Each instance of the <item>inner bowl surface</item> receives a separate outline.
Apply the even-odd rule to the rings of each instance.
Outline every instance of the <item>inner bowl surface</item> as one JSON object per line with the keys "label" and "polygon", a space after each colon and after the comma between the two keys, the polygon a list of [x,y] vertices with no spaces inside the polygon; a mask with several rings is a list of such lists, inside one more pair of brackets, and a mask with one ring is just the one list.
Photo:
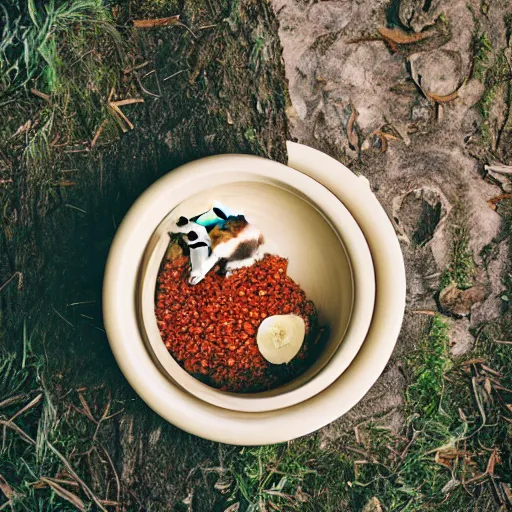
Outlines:
{"label": "inner bowl surface", "polygon": [[[371,320],[375,291],[373,267],[369,250],[362,234],[354,220],[337,198],[315,181],[290,169],[284,168],[289,176],[279,175],[279,180],[265,174],[245,172],[219,174],[216,178],[209,176],[210,187],[187,198],[174,207],[159,225],[150,238],[141,267],[140,314],[147,344],[158,364],[171,379],[186,391],[214,405],[230,409],[249,412],[266,411],[289,406],[307,399],[325,388],[346,369],[362,344]],[[154,301],[157,275],[169,241],[168,233],[180,215],[190,217],[207,209],[215,199],[243,212],[249,221],[259,228],[265,238],[264,251],[289,259],[288,275],[304,289],[308,298],[314,302],[319,312],[319,324],[329,324],[330,333],[326,346],[315,363],[305,372],[287,384],[262,393],[240,394],[224,392],[204,384],[186,372],[169,353],[161,339],[154,311]],[[330,364],[330,371],[321,371],[336,353],[337,365]]]}

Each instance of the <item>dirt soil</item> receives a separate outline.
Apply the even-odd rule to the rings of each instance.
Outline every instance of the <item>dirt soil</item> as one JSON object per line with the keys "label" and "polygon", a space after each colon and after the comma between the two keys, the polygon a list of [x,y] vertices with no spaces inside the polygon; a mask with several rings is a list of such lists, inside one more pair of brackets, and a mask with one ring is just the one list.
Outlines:
{"label": "dirt soil", "polygon": [[[454,229],[462,223],[468,227],[469,247],[477,264],[482,264],[481,251],[491,246],[500,229],[500,217],[486,202],[504,192],[509,180],[484,180],[484,164],[506,158],[507,143],[498,139],[508,116],[505,102],[485,120],[477,104],[485,93],[485,86],[475,75],[475,38],[486,32],[495,50],[489,57],[491,63],[499,51],[508,47],[505,17],[512,9],[507,1],[494,2],[485,16],[480,2],[472,0],[425,2],[412,0],[400,2],[344,0],[330,1],[272,0],[278,16],[291,104],[288,110],[292,136],[298,141],[331,154],[357,173],[366,176],[396,228],[405,259],[407,276],[407,303],[404,323],[394,355],[380,379],[364,400],[343,418],[322,430],[326,441],[333,441],[351,427],[372,417],[385,416],[394,430],[401,427],[401,405],[405,381],[400,370],[400,357],[411,349],[423,332],[428,316],[417,312],[437,310],[436,296],[442,274],[451,259]],[[471,306],[469,318],[453,319],[452,340],[454,354],[460,355],[471,348],[474,339],[469,329],[501,315],[502,274],[507,255],[505,251],[496,250],[486,270],[480,266],[475,280],[486,289],[485,300]],[[394,45],[384,40],[378,32],[391,18],[405,30],[426,31],[431,35],[420,42]],[[481,153],[479,130],[485,122],[491,127],[493,155]]]}

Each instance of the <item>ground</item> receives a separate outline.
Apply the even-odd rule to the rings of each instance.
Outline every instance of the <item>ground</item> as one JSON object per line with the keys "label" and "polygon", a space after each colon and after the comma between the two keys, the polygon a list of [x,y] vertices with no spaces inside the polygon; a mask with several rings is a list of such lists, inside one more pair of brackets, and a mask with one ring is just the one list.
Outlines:
{"label": "ground", "polygon": [[[507,1],[332,0],[308,2],[304,0],[172,1],[119,2],[105,8],[100,1],[58,2],[47,8],[7,0],[0,51],[0,108],[5,122],[0,128],[0,204],[2,208],[0,410],[3,435],[0,456],[0,510],[331,510],[335,511],[422,510],[506,510],[512,506],[511,391],[512,338],[510,242],[512,233],[511,176],[512,170],[512,9]],[[408,289],[404,323],[394,355],[369,395],[344,417],[315,434],[284,445],[245,449],[199,440],[167,424],[146,407],[130,389],[113,361],[102,327],[100,296],[105,257],[116,227],[135,198],[159,176],[183,162],[214,153],[246,152],[286,161],[285,140],[290,137],[327,152],[367,178],[395,226],[406,262]],[[166,26],[139,27],[136,21],[166,18]],[[12,41],[27,40],[23,50]]]}

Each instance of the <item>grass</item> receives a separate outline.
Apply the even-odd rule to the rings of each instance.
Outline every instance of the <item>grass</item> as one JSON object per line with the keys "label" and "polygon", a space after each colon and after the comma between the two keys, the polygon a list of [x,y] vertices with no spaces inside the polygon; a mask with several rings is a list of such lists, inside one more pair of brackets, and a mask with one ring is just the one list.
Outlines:
{"label": "grass", "polygon": [[[510,377],[505,371],[512,366],[511,347],[494,343],[496,332],[482,331],[476,351],[467,357],[478,362],[453,361],[449,353],[449,327],[446,319],[438,315],[433,318],[429,331],[407,360],[406,423],[402,432],[395,434],[379,421],[371,422],[360,428],[360,442],[348,433],[337,447],[321,447],[316,435],[286,444],[240,450],[231,460],[228,475],[223,477],[223,491],[229,495],[225,506],[239,502],[242,510],[362,510],[365,504],[376,498],[386,511],[444,510],[497,510],[494,487],[498,487],[502,503],[512,475],[512,454],[507,439],[512,432],[511,413],[499,403],[507,396],[494,386],[510,386]],[[500,384],[491,384],[490,393],[485,392],[486,379],[493,376],[492,370],[504,373]]]}
{"label": "grass", "polygon": [[[87,391],[75,393],[64,400],[55,401],[56,395],[50,392],[45,372],[46,362],[32,350],[32,336],[25,331],[22,349],[18,352],[1,352],[0,357],[0,421],[4,427],[0,452],[0,509],[33,512],[65,511],[99,509],[119,498],[115,484],[117,477],[114,466],[108,464],[109,455],[103,443],[105,437],[102,429],[111,416],[110,401],[106,402],[108,408],[100,412],[86,402]],[[94,491],[105,493],[105,487],[112,496],[96,496]]]}
{"label": "grass", "polygon": [[48,160],[60,154],[53,149],[78,143],[90,142],[100,125],[106,120],[102,142],[116,136],[119,132],[114,119],[107,108],[107,98],[112,90],[117,91],[121,82],[124,51],[121,35],[114,26],[110,10],[104,6],[101,0],[76,0],[72,2],[54,0],[42,4],[33,0],[9,0],[2,8],[5,24],[0,45],[0,104],[11,123],[6,123],[0,131],[6,141],[13,136],[13,121],[19,117],[21,122],[28,123],[25,128],[20,128],[15,140],[23,149],[24,157],[33,168],[40,168],[41,177],[47,181],[58,179],[47,174]]}
{"label": "grass", "polygon": [[473,70],[473,77],[483,81],[485,78],[486,72],[490,65],[493,51],[492,42],[484,31],[482,34],[475,36],[473,46],[474,57]]}
{"label": "grass", "polygon": [[455,226],[453,230],[453,243],[451,256],[449,264],[443,273],[440,280],[440,288],[443,289],[454,282],[460,289],[465,289],[470,288],[473,284],[473,280],[476,270],[472,252],[469,247],[467,226]]}
{"label": "grass", "polygon": [[[506,53],[510,51],[510,34],[507,34],[508,42],[508,47],[497,51],[493,47],[493,43],[484,31],[482,34],[475,36],[473,48],[474,53],[473,72],[473,76],[483,82],[485,89],[482,97],[478,103],[477,107],[484,121],[481,126],[482,145],[487,146],[492,146],[492,135],[489,120],[493,106],[499,96],[503,97],[506,104],[510,106],[512,99],[512,92],[509,85],[511,78],[511,71],[509,59]],[[505,23],[508,33],[512,26],[511,17],[505,17]],[[502,130],[510,130],[512,127],[504,125]]]}

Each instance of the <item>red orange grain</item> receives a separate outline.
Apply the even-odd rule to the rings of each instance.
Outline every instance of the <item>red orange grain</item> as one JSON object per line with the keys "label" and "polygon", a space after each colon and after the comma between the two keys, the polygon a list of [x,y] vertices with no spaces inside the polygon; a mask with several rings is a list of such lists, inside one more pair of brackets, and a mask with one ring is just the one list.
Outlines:
{"label": "red orange grain", "polygon": [[[230,277],[224,277],[212,271],[196,286],[188,285],[189,260],[186,256],[164,263],[158,277],[155,310],[158,325],[162,339],[170,353],[185,370],[212,386],[228,391],[239,392],[252,392],[270,389],[292,379],[306,369],[314,351],[310,340],[315,337],[317,312],[313,303],[308,300],[303,290],[286,274],[287,260],[276,256],[267,255],[250,267],[239,269]],[[279,314],[293,314],[301,316],[306,324],[306,340],[300,352],[290,364],[276,366],[267,362],[259,352],[256,341],[257,329],[265,317]]]}

